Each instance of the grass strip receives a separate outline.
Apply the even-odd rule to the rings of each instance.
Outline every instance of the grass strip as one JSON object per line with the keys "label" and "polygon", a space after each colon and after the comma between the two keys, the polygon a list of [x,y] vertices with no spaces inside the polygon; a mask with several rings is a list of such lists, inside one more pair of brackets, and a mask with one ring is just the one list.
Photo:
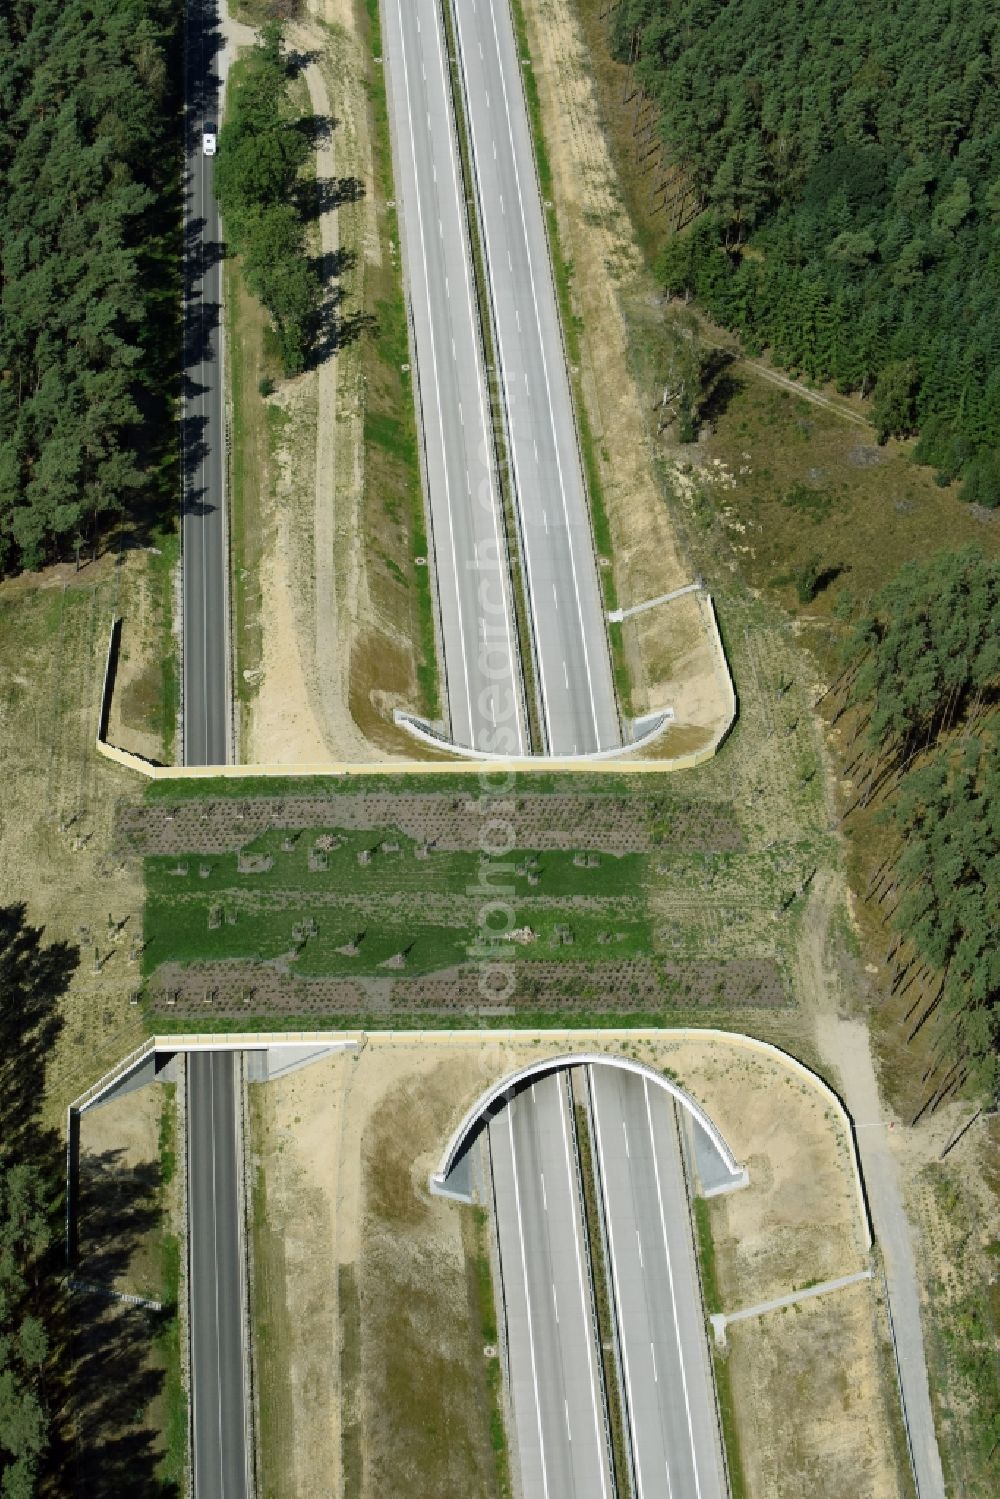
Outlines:
{"label": "grass strip", "polygon": [[[519,656],[531,745],[540,751],[545,746],[541,730],[540,700],[535,672],[534,637],[527,602],[524,561],[514,503],[513,478],[506,442],[506,434],[499,388],[500,378],[477,211],[466,213],[485,365],[497,474],[501,495],[507,557],[520,559],[520,566],[511,565],[510,570]],[[471,156],[470,136],[464,101],[453,15],[449,3],[445,0],[441,7],[445,28],[465,201],[474,204],[477,199]]]}
{"label": "grass strip", "polygon": [[174,759],[176,731],[180,706],[180,676],[178,668],[177,645],[174,633],[174,593],[175,579],[180,559],[180,534],[177,528],[159,532],[149,554],[149,576],[154,605],[157,612],[160,661],[160,690],[156,713],[161,744],[163,764],[171,765]]}
{"label": "grass strip", "polygon": [[[434,600],[429,567],[416,565],[416,558],[428,555],[428,524],[419,457],[416,397],[410,365],[410,347],[405,294],[398,250],[400,235],[395,202],[391,141],[384,77],[378,77],[374,59],[383,55],[378,0],[364,0],[369,32],[369,74],[367,85],[372,114],[373,167],[378,204],[384,272],[369,271],[365,278],[365,310],[372,318],[367,358],[376,366],[367,376],[364,423],[365,484],[371,506],[377,496],[402,490],[406,497],[410,543],[409,567],[402,578],[404,588],[415,588],[416,672],[422,712],[433,720],[441,710]],[[375,305],[369,305],[370,291]]]}
{"label": "grass strip", "polygon": [[[743,1464],[741,1442],[730,1370],[727,1357],[716,1347],[713,1338],[710,1342],[718,1408],[730,1484],[730,1499],[746,1499],[749,1493]],[[722,1306],[714,1241],[711,1226],[711,1206],[706,1199],[694,1196],[692,1200],[697,1255],[701,1280],[703,1304],[708,1315],[721,1312]]]}
{"label": "grass strip", "polygon": [[[172,1232],[163,1232],[161,1240],[161,1272],[163,1313],[157,1315],[154,1341],[163,1369],[163,1451],[159,1464],[159,1478],[182,1493],[187,1467],[188,1421],[187,1399],[182,1376],[179,1311],[181,1247],[179,1237]],[[176,1084],[164,1084],[158,1140],[160,1169],[160,1209],[165,1221],[167,1209],[166,1196],[176,1174],[177,1153]]]}
{"label": "grass strip", "polygon": [[[488,1237],[489,1229],[487,1213],[481,1208],[475,1208],[468,1216],[464,1234],[471,1295],[478,1330],[484,1347],[498,1348],[498,1331],[495,1293],[491,1268]],[[498,1352],[484,1361],[488,1403],[490,1443],[494,1459],[497,1493],[501,1499],[510,1499],[513,1493],[506,1427],[503,1410],[503,1387],[501,1363]]]}
{"label": "grass strip", "polygon": [[[530,49],[522,0],[510,0],[519,55],[525,62],[521,71],[549,246],[549,251],[564,340],[583,468],[589,498],[593,536],[598,558],[600,583],[606,611],[613,611],[619,606],[613,566],[614,552],[610,522],[600,475],[596,445],[590,425],[579,374],[581,359],[580,334],[583,322],[574,311],[572,301],[573,263],[562,250],[553,195],[553,175],[546,145],[538,87],[530,59]],[[613,674],[623,714],[633,716],[631,680],[624,652],[620,625],[608,629]],[[603,558],[612,565],[600,565]]]}
{"label": "grass strip", "polygon": [[[271,1497],[287,1493],[288,1476],[292,1470],[290,1444],[293,1436],[287,1316],[286,1309],[284,1240],[269,1216],[265,1167],[258,1163],[253,1174],[251,1189],[252,1281],[251,1290],[253,1374],[256,1392],[256,1412],[259,1456],[263,1491]],[[258,1151],[266,1137],[264,1084],[254,1085],[250,1090],[250,1125],[253,1144]]]}
{"label": "grass strip", "polygon": [[630,1495],[629,1468],[621,1391],[615,1352],[615,1332],[603,1238],[600,1228],[600,1217],[588,1119],[584,1106],[577,1102],[574,1106],[575,1133],[583,1186],[585,1229],[588,1243],[596,1310],[602,1369],[612,1443],[612,1478],[615,1494],[625,1499]]}

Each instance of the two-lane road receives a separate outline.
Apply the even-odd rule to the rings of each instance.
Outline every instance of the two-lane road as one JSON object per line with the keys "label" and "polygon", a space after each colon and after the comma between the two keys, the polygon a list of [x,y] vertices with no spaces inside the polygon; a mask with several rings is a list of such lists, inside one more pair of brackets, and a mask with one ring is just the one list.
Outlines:
{"label": "two-lane road", "polygon": [[244,1290],[238,1215],[239,1208],[237,1128],[237,1054],[228,1050],[189,1054],[187,1062],[187,1096],[189,1284],[194,1499],[247,1499],[252,1492],[245,1432],[247,1419],[243,1327]]}
{"label": "two-lane road", "polygon": [[206,122],[218,127],[220,106],[217,61],[220,40],[215,0],[189,0],[186,53],[184,318],[182,448],[184,494],[182,514],[183,600],[183,756],[185,764],[224,764],[229,757],[228,564],[224,507],[225,436],[223,397],[221,312],[222,300],[221,229],[214,192],[213,160],[202,152],[202,134]]}
{"label": "two-lane road", "polygon": [[382,9],[387,66],[387,91],[396,151],[396,182],[401,204],[405,259],[418,373],[425,464],[452,741],[461,746],[520,755],[529,751],[507,551],[467,227],[466,207],[439,0],[383,0]]}

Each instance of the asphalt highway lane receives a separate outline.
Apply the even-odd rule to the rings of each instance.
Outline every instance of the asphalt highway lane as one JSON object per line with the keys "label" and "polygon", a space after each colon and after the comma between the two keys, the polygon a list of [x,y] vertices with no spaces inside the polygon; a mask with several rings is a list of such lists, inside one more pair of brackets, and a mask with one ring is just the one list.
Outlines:
{"label": "asphalt highway lane", "polygon": [[228,590],[224,493],[225,440],[221,347],[221,227],[214,193],[213,160],[202,154],[202,131],[206,121],[219,126],[219,94],[214,62],[220,41],[215,0],[189,0],[186,59],[185,257],[184,266],[185,295],[182,442],[184,489],[182,516],[183,594],[183,750],[184,764],[224,764],[229,750]]}
{"label": "asphalt highway lane", "polygon": [[452,0],[473,155],[482,242],[489,286],[497,357],[501,372],[507,433],[547,751],[554,755],[584,754],[622,744],[589,511],[562,343],[512,19],[507,0]]}
{"label": "asphalt highway lane", "polygon": [[382,0],[387,92],[396,150],[396,177],[419,382],[419,401],[452,740],[460,745],[506,753],[527,754],[528,745],[507,553],[467,229],[466,207],[438,0]]}
{"label": "asphalt highway lane", "polygon": [[622,1357],[628,1434],[632,1455],[636,1499],[725,1499],[726,1489],[720,1458],[706,1332],[703,1323],[688,1205],[673,1105],[666,1093],[640,1076],[612,1067],[589,1067],[588,1084],[607,1237],[612,1260],[611,1287]]}
{"label": "asphalt highway lane", "polygon": [[238,1222],[238,1164],[236,1122],[236,1054],[228,1050],[188,1054],[187,1066],[188,1212],[189,1284],[194,1490],[195,1499],[248,1499],[250,1492],[245,1426],[246,1400],[243,1337],[243,1283]]}
{"label": "asphalt highway lane", "polygon": [[505,1307],[511,1387],[523,1499],[611,1499],[612,1494],[589,1277],[565,1077],[561,1072],[543,1079],[517,1095],[490,1123],[489,1136]]}

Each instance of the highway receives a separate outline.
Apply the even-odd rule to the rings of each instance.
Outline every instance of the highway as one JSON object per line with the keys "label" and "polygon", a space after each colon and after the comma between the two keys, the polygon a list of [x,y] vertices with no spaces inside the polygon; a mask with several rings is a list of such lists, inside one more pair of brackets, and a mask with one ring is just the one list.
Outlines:
{"label": "highway", "polygon": [[[223,244],[213,181],[213,161],[201,151],[204,125],[219,126],[221,84],[218,73],[222,42],[215,0],[187,0],[185,53],[184,312],[182,439],[183,499],[182,507],[183,763],[222,765],[230,758],[229,714],[228,565],[224,504],[225,439],[221,317]],[[195,1499],[247,1499],[252,1492],[246,1431],[244,1289],[238,1225],[239,1205],[236,1118],[236,1054],[222,1052],[188,1056],[186,1121],[192,1462]]]}
{"label": "highway", "polygon": [[490,1123],[488,1133],[505,1309],[510,1381],[523,1499],[613,1499],[603,1403],[581,1208],[564,1073],[554,1073],[516,1095]]}
{"label": "highway", "polygon": [[225,438],[221,349],[222,255],[221,231],[213,184],[213,161],[202,154],[201,136],[204,122],[219,123],[219,85],[216,69],[221,40],[215,0],[188,0],[186,44],[186,96],[184,202],[184,306],[182,458],[184,488],[182,513],[183,637],[183,756],[185,764],[223,764],[229,757],[228,567],[224,505]]}
{"label": "highway", "polygon": [[460,746],[524,755],[529,750],[507,551],[468,235],[467,213],[438,0],[382,0],[387,92],[395,151],[395,170],[419,389],[419,404],[451,737]]}
{"label": "highway", "polygon": [[243,1276],[238,1221],[238,1163],[236,1117],[236,1052],[214,1051],[187,1055],[188,1248],[194,1499],[246,1499],[253,1492],[248,1474],[249,1454],[245,1437],[246,1409],[243,1334]]}
{"label": "highway", "polygon": [[631,1451],[635,1499],[725,1499],[727,1490],[719,1450],[706,1329],[703,1322],[688,1204],[673,1104],[666,1093],[642,1077],[615,1067],[588,1067],[589,1102],[605,1227],[612,1262],[611,1287],[621,1355],[627,1434]]}
{"label": "highway", "polygon": [[507,0],[451,0],[476,180],[476,195],[494,330],[494,343],[502,380],[508,453],[510,458],[546,750],[553,755],[584,754],[622,744],[589,511],[565,362],[513,24]]}

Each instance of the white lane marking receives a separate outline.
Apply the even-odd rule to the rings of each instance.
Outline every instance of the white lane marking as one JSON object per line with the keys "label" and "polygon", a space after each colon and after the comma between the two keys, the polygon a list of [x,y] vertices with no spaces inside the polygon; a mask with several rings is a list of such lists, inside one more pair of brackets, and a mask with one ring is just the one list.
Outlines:
{"label": "white lane marking", "polygon": [[[601,745],[600,735],[579,583],[574,538],[569,522],[568,507],[561,457],[556,442],[556,457],[560,490],[568,536],[571,565],[579,626],[596,744]],[[495,9],[491,9],[491,19],[506,116],[525,247],[529,246],[523,195],[517,158],[513,145],[513,133],[506,79],[500,59],[500,48]],[[539,345],[549,410],[555,436],[555,423],[552,414],[552,393],[544,342],[539,335]],[[538,299],[533,267],[529,250],[528,265],[536,328],[541,329]],[[461,30],[462,8],[458,7],[458,23]]]}
{"label": "white lane marking", "polygon": [[650,1342],[650,1352],[654,1382],[658,1382],[658,1378],[656,1366],[655,1351],[654,1343]]}
{"label": "white lane marking", "polygon": [[[528,747],[522,694],[519,690],[513,663],[519,659],[514,632],[513,607],[505,575],[502,589],[505,635],[511,670],[518,742],[517,749],[523,752]],[[506,543],[501,547],[498,513],[500,506],[493,464],[488,462],[487,468],[494,547],[498,557],[507,555]],[[485,383],[478,347],[474,358],[481,423],[488,452],[490,447],[491,422],[487,414]],[[469,329],[476,327],[469,266],[470,253],[467,243],[462,259],[463,265]],[[455,201],[460,202],[464,192],[459,190],[459,168],[453,130],[448,128],[449,156]],[[435,28],[440,80],[443,96],[447,98],[450,84],[446,73],[442,29],[440,25]]]}
{"label": "white lane marking", "polygon": [[436,186],[437,180],[436,165],[432,162],[432,177]]}
{"label": "white lane marking", "polygon": [[456,350],[455,341],[453,337],[451,340],[452,356],[453,354],[453,361],[457,362],[457,354]]}
{"label": "white lane marking", "polygon": [[569,685],[569,679],[567,666],[565,658],[562,663],[565,687],[568,691]]}
{"label": "white lane marking", "polygon": [[515,309],[516,324],[519,334],[521,331],[521,324],[520,319],[519,310]]}
{"label": "white lane marking", "polygon": [[543,509],[543,521],[546,534],[548,534],[549,528],[548,523],[547,512]]}
{"label": "white lane marking", "polygon": [[557,1289],[554,1281],[552,1284],[552,1289],[554,1312],[556,1324],[558,1325],[560,1320],[559,1317],[558,1304]]}
{"label": "white lane marking", "polygon": [[530,386],[528,376],[526,371],[524,377],[525,390],[528,397],[530,400]]}
{"label": "white lane marking", "polygon": [[445,286],[446,297],[450,300],[450,288],[449,279],[446,273],[444,280]]}
{"label": "white lane marking", "polygon": [[572,1444],[572,1433],[569,1415],[568,1402],[564,1397],[564,1406],[568,1441]]}
{"label": "white lane marking", "polygon": [[459,415],[460,423],[464,428],[464,416],[463,412],[462,403],[458,401],[458,413]]}
{"label": "white lane marking", "polygon": [[691,1449],[697,1499],[701,1499],[701,1489],[683,1349],[678,1316],[671,1257],[668,1242],[655,1136],[649,1098],[648,1081],[644,1077],[643,1084],[647,1117],[650,1133],[660,1221],[666,1260],[675,1334],[680,1364],[686,1416]]}
{"label": "white lane marking", "polygon": [[630,1159],[630,1152],[627,1128],[624,1118],[623,1117],[622,1124],[623,1134],[625,1146],[626,1157]]}
{"label": "white lane marking", "polygon": [[497,152],[495,138],[492,143],[493,147],[493,155],[495,161],[497,158]]}
{"label": "white lane marking", "polygon": [[547,1212],[547,1198],[545,1184],[544,1173],[540,1172],[541,1189],[543,1202],[543,1209]]}
{"label": "white lane marking", "polygon": [[502,193],[499,197],[500,210],[502,215],[505,215],[505,212],[503,196]]}
{"label": "white lane marking", "polygon": [[[594,1070],[592,1064],[588,1069],[593,1105],[593,1115],[600,1175],[601,1193],[604,1205],[604,1215],[607,1227],[610,1256],[613,1294],[617,1312],[617,1326],[622,1329],[622,1308],[614,1241],[614,1228],[607,1197],[607,1178],[600,1120],[600,1113],[593,1076]],[[630,1430],[632,1451],[635,1455],[635,1464],[638,1492],[637,1499],[644,1499],[644,1489],[632,1398],[627,1339],[622,1336],[620,1341],[626,1390],[626,1404]]]}
{"label": "white lane marking", "polygon": [[528,1278],[518,1178],[512,1119],[513,1107],[511,1103],[506,1110],[509,1132],[515,1202],[522,1270],[524,1280],[529,1348],[542,1475],[543,1495],[548,1499],[549,1490],[545,1456],[542,1411],[539,1390]]}
{"label": "white lane marking", "polygon": [[538,463],[539,459],[537,444],[537,440],[533,439],[533,446],[534,456],[536,464]]}
{"label": "white lane marking", "polygon": [[636,1233],[637,1246],[640,1268],[644,1268],[644,1264],[641,1239],[638,1227]]}
{"label": "white lane marking", "polygon": [[[497,360],[508,418],[508,429],[510,436],[510,460],[514,478],[514,495],[522,531],[526,524],[520,495],[519,462],[514,434],[513,401],[508,374],[508,363],[502,345],[502,334],[498,326],[499,347]],[[551,746],[551,721],[545,664],[541,650],[536,652],[544,735],[547,747]],[[534,588],[533,565],[530,548],[524,547],[524,566],[529,607],[534,620]],[[481,158],[480,144],[473,112],[469,111],[469,121],[472,155],[477,168]],[[463,26],[467,13],[459,7],[456,14],[456,38],[463,69],[465,69],[464,55]],[[496,294],[488,256],[486,270],[494,299]],[[472,16],[477,16],[475,0],[469,0]],[[511,254],[508,247],[508,267],[513,270]]]}
{"label": "white lane marking", "polygon": [[[442,456],[446,455],[442,406],[437,363],[436,344],[432,320],[428,317],[428,326],[439,432]],[[446,462],[443,466],[446,506],[456,601],[458,606],[460,588],[448,472]],[[414,183],[419,182],[416,154],[408,68],[405,41],[401,48],[407,115],[412,124],[409,132]],[[416,197],[418,231],[425,288],[430,288],[421,197],[417,190]],[[474,722],[471,689],[464,631],[459,630],[466,703],[470,727]],[[397,11],[399,35],[404,36],[401,0],[397,0]]]}
{"label": "white lane marking", "polygon": [[590,1311],[584,1287],[583,1258],[581,1252],[579,1218],[576,1195],[578,1180],[571,1161],[570,1154],[565,1098],[565,1083],[557,1076],[564,1150],[573,1210],[574,1239],[581,1307],[590,1379],[597,1459],[601,1474],[601,1492],[604,1499],[608,1496],[606,1467],[601,1439],[602,1425],[598,1407],[598,1392],[596,1376]]}
{"label": "white lane marking", "polygon": [[555,608],[558,612],[559,606],[558,592],[556,586],[553,582],[552,589]]}

